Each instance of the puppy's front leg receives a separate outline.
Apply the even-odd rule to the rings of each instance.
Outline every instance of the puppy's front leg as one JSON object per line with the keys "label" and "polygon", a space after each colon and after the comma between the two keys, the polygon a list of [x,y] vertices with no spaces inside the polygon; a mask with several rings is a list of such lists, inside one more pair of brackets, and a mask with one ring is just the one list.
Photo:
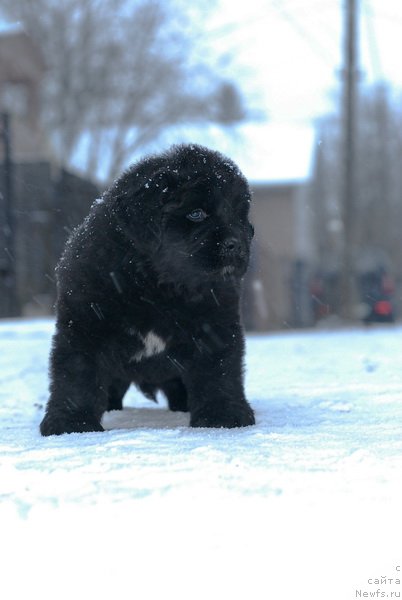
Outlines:
{"label": "puppy's front leg", "polygon": [[188,400],[191,416],[190,423],[191,427],[218,427],[229,428],[249,426],[255,424],[254,414],[252,409],[246,400],[243,387],[241,357],[237,351],[222,355],[208,356],[196,362],[188,371],[186,384],[189,394]]}
{"label": "puppy's front leg", "polygon": [[76,432],[103,431],[100,421],[102,415],[107,406],[107,396],[101,383],[94,347],[83,348],[71,332],[58,331],[53,338],[53,347],[51,355],[50,370],[51,383],[50,388],[51,393],[47,406],[45,416],[40,425],[41,434],[45,436]]}

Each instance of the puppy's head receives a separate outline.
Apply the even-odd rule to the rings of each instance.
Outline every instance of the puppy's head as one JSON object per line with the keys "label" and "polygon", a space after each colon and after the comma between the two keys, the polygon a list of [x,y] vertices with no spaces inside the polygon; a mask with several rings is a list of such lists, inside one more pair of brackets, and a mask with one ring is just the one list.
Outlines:
{"label": "puppy's head", "polygon": [[250,191],[246,180],[232,161],[218,153],[197,145],[175,146],[167,153],[144,161],[126,173],[118,184],[120,203],[119,213],[126,227],[126,234],[139,250],[146,254],[161,281],[193,287],[230,277],[241,278],[247,269],[253,229],[248,219],[250,199]]}

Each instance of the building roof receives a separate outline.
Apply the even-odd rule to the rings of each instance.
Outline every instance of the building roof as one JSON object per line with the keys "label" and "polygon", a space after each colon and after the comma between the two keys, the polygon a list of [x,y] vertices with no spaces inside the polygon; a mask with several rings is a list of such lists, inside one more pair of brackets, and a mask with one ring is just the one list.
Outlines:
{"label": "building roof", "polygon": [[233,147],[232,157],[237,163],[248,179],[255,185],[266,183],[285,185],[293,182],[298,183],[308,180],[310,176],[314,137],[313,127],[302,127],[268,122],[259,124],[244,124],[240,129],[240,137],[241,143]]}
{"label": "building roof", "polygon": [[38,48],[22,28],[15,26],[7,29],[0,30],[0,79],[4,81],[37,81],[46,69],[45,62]]}
{"label": "building roof", "polygon": [[171,144],[191,142],[198,143],[219,151],[233,159],[238,165],[248,180],[254,184],[259,184],[276,182],[283,184],[292,182],[299,183],[308,180],[310,176],[314,142],[314,129],[310,126],[292,125],[266,121],[255,123],[242,123],[235,127],[227,128],[216,125],[192,127],[185,126],[173,128],[165,133],[155,146],[150,148],[149,152],[157,152]]}
{"label": "building roof", "polygon": [[23,26],[18,22],[9,22],[5,20],[2,20],[2,15],[0,10],[0,36],[2,36],[10,34],[14,34],[15,32],[19,32],[23,31]]}

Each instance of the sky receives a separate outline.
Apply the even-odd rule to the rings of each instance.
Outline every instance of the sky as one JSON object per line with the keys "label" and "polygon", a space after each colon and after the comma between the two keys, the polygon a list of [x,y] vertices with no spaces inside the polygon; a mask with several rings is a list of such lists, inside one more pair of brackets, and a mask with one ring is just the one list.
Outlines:
{"label": "sky", "polygon": [[[230,77],[236,80],[266,116],[267,120],[238,126],[230,137],[214,126],[201,131],[190,129],[177,131],[174,141],[181,136],[182,140],[209,144],[232,156],[251,180],[303,180],[310,174],[315,143],[314,124],[319,116],[333,110],[339,97],[342,54],[343,8],[346,0],[238,0],[218,0],[209,5],[212,9],[205,18],[205,31],[215,51],[231,57],[219,67]],[[402,2],[398,0],[356,0],[360,8],[358,24],[361,81],[366,84],[385,79],[397,88],[402,89],[402,70],[400,64],[402,49]]]}
{"label": "sky", "polygon": [[[314,122],[322,115],[333,110],[339,97],[343,36],[343,0],[250,0],[246,1],[220,0],[219,9],[209,22],[210,32],[219,50],[233,53],[232,73],[240,83],[257,91],[259,101],[268,118],[267,122],[243,128],[247,148],[252,150],[249,158],[239,155],[238,162],[252,179],[261,179],[268,175],[268,179],[304,179],[311,169],[311,154],[314,148]],[[402,50],[402,2],[398,0],[357,0],[360,7],[358,25],[358,49],[361,83],[369,83],[385,80],[402,90],[402,72],[400,61]],[[264,147],[269,161],[258,160]]]}
{"label": "sky", "polygon": [[[333,106],[334,94],[339,85],[342,58],[343,0],[249,0],[245,2],[226,0],[220,0],[220,8],[211,29],[220,32],[220,47],[231,49],[236,56],[235,61],[242,65],[246,78],[248,74],[261,89],[266,110],[271,119],[275,121],[298,124],[309,124],[320,114]],[[402,3],[398,0],[358,0],[360,11],[358,26],[359,36],[359,56],[362,82],[385,79],[402,88],[402,72],[400,61],[402,49]]]}

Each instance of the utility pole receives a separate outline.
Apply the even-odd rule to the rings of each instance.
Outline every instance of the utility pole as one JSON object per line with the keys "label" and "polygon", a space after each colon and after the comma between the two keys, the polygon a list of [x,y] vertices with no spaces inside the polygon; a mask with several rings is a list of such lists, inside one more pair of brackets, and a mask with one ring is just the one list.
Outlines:
{"label": "utility pole", "polygon": [[11,143],[11,135],[10,118],[8,113],[4,112],[0,114],[0,137],[3,147],[3,170],[4,214],[5,218],[4,231],[5,248],[3,252],[5,257],[4,266],[1,270],[1,274],[3,277],[3,287],[6,298],[5,308],[6,316],[18,316],[20,312],[18,307],[17,292],[15,249],[15,230],[14,207],[13,170]]}
{"label": "utility pole", "polygon": [[342,160],[343,169],[342,182],[342,198],[343,244],[340,287],[341,297],[341,311],[344,318],[350,319],[354,317],[357,296],[355,262],[356,224],[356,106],[356,97],[358,72],[357,61],[357,24],[358,0],[344,0],[344,55],[343,78],[343,137]]}

